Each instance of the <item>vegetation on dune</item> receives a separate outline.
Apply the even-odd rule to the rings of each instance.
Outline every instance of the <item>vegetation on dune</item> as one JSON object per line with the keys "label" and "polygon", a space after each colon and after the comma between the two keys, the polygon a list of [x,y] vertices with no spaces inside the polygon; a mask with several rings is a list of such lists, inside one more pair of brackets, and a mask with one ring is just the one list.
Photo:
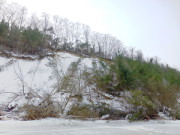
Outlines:
{"label": "vegetation on dune", "polygon": [[[83,66],[82,59],[78,59],[77,61],[71,63],[65,74],[61,71],[59,65],[56,60],[50,60],[49,65],[53,70],[52,77],[56,79],[56,83],[54,86],[54,91],[52,95],[48,96],[52,98],[55,95],[67,93],[66,97],[59,103],[59,111],[54,111],[56,117],[59,114],[66,114],[76,116],[75,118],[79,118],[83,119],[88,118],[100,118],[104,115],[109,114],[109,119],[118,119],[127,117],[130,121],[139,120],[145,120],[154,119],[158,118],[158,112],[161,112],[165,114],[174,118],[179,119],[179,109],[180,107],[178,101],[180,93],[180,72],[167,66],[157,63],[159,62],[154,63],[151,61],[140,60],[135,60],[125,57],[119,56],[112,61],[93,61],[91,69],[86,67],[87,66]],[[57,110],[57,106],[53,105],[54,100],[43,100],[42,98],[44,104],[40,104],[40,106],[35,106],[32,104],[25,105],[24,108],[26,110],[27,114],[26,118],[31,119],[41,118],[52,116],[51,114],[52,110]],[[94,92],[99,93],[101,92],[111,94],[114,98],[119,97],[124,98],[129,104],[131,107],[125,112],[116,109],[109,106],[106,102],[102,103],[101,100],[94,102],[93,101]],[[77,99],[66,113],[65,109],[72,100],[72,99]],[[89,103],[84,104],[83,99],[85,95],[89,102]],[[51,103],[51,106],[44,107],[49,103]],[[121,95],[126,91],[127,95]],[[99,94],[99,98],[102,98],[103,96]],[[111,98],[106,100],[112,100]]]}
{"label": "vegetation on dune", "polygon": [[[110,35],[91,31],[89,26],[82,24],[72,22],[67,19],[61,17],[55,16],[52,18],[44,12],[40,18],[33,15],[28,19],[26,9],[16,4],[9,4],[4,1],[0,3],[0,50],[1,54],[6,52],[21,54],[40,55],[60,50],[69,51],[87,56],[99,57],[100,61],[93,61],[92,68],[80,67],[81,63],[81,58],[77,62],[73,62],[64,74],[60,72],[57,61],[50,61],[49,65],[53,70],[52,77],[56,78],[57,82],[56,82],[54,95],[63,92],[69,93],[68,98],[61,104],[60,111],[56,111],[56,107],[51,99],[48,100],[39,106],[35,106],[31,104],[26,105],[22,108],[27,112],[26,119],[37,119],[51,116],[54,117],[58,117],[60,112],[63,114],[67,105],[72,97],[78,97],[80,103],[82,100],[84,91],[90,91],[89,88],[93,88],[97,92],[101,91],[120,98],[122,92],[129,92],[129,95],[125,97],[131,106],[132,106],[128,116],[130,120],[152,119],[157,117],[159,111],[164,113],[168,112],[173,117],[180,120],[180,113],[178,99],[180,99],[180,73],[179,71],[168,66],[160,63],[156,57],[150,58],[149,60],[144,58],[142,52],[133,48],[126,48],[122,45],[121,41]],[[83,118],[88,117],[100,117],[106,114],[111,114],[112,117],[121,116],[125,117],[125,113],[114,110],[108,106],[100,105],[88,105],[74,104],[69,112],[70,115],[76,115]],[[51,102],[51,107],[46,107],[50,104]]]}
{"label": "vegetation on dune", "polygon": [[126,117],[127,113],[110,107],[110,106],[105,103],[100,103],[98,104],[77,104],[73,106],[71,106],[73,107],[69,110],[68,115],[76,116],[75,118],[81,119],[92,118],[102,118],[100,117],[107,115],[108,113],[109,117],[108,115],[107,119],[116,119],[116,120]]}
{"label": "vegetation on dune", "polygon": [[159,62],[153,63],[151,59],[151,61],[143,61],[130,59],[125,57],[119,56],[115,60],[108,64],[103,62],[98,63],[101,66],[94,65],[93,71],[95,69],[94,76],[94,82],[96,82],[96,86],[99,90],[104,91],[110,94],[114,95],[119,96],[122,91],[128,91],[131,93],[128,98],[129,103],[133,106],[132,114],[129,118],[133,120],[144,119],[148,119],[157,117],[158,110],[163,112],[167,111],[170,113],[174,113],[174,115],[178,114],[179,103],[177,102],[179,98],[180,90],[180,72],[175,69],[163,65],[158,63]]}

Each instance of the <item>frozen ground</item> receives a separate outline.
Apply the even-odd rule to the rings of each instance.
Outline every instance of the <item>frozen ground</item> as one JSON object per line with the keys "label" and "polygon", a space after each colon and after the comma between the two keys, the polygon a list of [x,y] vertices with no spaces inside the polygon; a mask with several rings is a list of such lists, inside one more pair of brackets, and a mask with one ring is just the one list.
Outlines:
{"label": "frozen ground", "polygon": [[0,121],[0,135],[180,135],[180,121],[158,121],[140,122],[136,122],[130,123],[127,121],[84,121],[72,120],[52,119],[44,119],[46,120],[32,121]]}

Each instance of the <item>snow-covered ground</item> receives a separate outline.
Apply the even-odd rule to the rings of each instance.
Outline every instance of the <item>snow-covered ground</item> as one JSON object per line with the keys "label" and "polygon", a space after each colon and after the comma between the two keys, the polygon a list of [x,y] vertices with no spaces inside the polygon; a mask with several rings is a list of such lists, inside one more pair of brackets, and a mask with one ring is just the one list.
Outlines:
{"label": "snow-covered ground", "polygon": [[[49,88],[52,84],[49,82],[53,81],[49,79],[52,73],[52,69],[48,66],[49,60],[48,58],[44,58],[43,60],[35,60],[33,61],[23,60],[12,58],[6,58],[0,57],[0,91],[1,93],[6,92],[10,93],[13,92],[18,92],[21,90],[22,92],[22,84],[21,80],[22,80],[25,86],[25,90],[27,90],[29,86],[30,87],[33,89],[49,89]],[[79,57],[66,53],[57,53],[58,65],[59,66],[61,71],[65,72],[65,71],[71,63],[79,59],[77,58]]]}
{"label": "snow-covered ground", "polygon": [[[39,91],[42,93],[52,91],[55,80],[51,79],[50,78],[52,74],[52,70],[53,69],[48,66],[49,60],[49,58],[45,58],[41,60],[36,60],[30,61],[21,59],[0,57],[0,107],[4,106],[14,105],[16,104],[20,106],[21,104],[25,103],[24,95],[21,93],[27,93],[32,90]],[[75,61],[78,60],[78,57],[67,53],[58,53],[56,57],[57,57],[58,61],[58,68],[59,66],[61,72],[66,72],[67,69],[70,64]]]}
{"label": "snow-covered ground", "polygon": [[136,122],[130,123],[127,121],[99,121],[101,120],[95,121],[85,121],[73,120],[51,119],[43,119],[45,120],[29,121],[0,121],[0,135],[180,135],[180,121],[156,121],[140,122]]}
{"label": "snow-covered ground", "polygon": [[[37,105],[41,102],[44,93],[53,93],[54,87],[57,82],[56,78],[52,77],[54,68],[53,70],[49,63],[52,62],[52,58],[47,57],[41,60],[30,60],[13,58],[8,58],[0,57],[0,111],[5,110],[2,114],[7,116],[0,116],[0,118],[5,119],[12,119],[11,115],[16,115],[11,112],[7,112],[10,110],[4,108],[20,107],[27,103],[31,103]],[[88,89],[84,91],[83,96],[83,103],[89,103],[90,100],[95,103],[100,102],[104,102],[110,105],[111,107],[122,110],[126,110],[126,104],[122,98],[114,97],[106,93],[94,91],[90,86]],[[78,61],[81,58],[81,67],[85,66],[89,68],[92,67],[92,62],[98,60],[95,58],[85,58],[75,55],[68,53],[60,52],[56,54],[55,60],[60,73],[65,74],[72,62]],[[52,97],[55,102],[61,102],[62,105],[67,103],[65,101],[67,94],[63,94],[64,91],[61,92],[63,93],[58,93]],[[29,100],[29,93],[34,93],[32,94],[39,95]],[[71,105],[70,101],[66,108],[64,108],[68,110],[69,104]],[[110,97],[107,101],[107,99],[104,97]],[[103,95],[105,96],[100,97],[99,95]],[[83,80],[80,81],[83,82]],[[74,102],[74,100],[71,101]]]}

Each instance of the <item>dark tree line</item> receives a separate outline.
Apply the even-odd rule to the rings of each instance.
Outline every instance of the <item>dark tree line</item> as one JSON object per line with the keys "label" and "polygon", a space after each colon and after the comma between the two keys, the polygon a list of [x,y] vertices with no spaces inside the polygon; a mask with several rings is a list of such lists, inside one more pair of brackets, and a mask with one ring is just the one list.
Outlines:
{"label": "dark tree line", "polygon": [[86,54],[90,55],[97,55],[106,58],[111,58],[118,54],[123,52],[124,47],[122,45],[121,41],[110,35],[106,34],[102,34],[97,32],[91,31],[90,27],[84,24],[76,23],[69,21],[68,19],[57,16],[50,17],[48,14],[44,13],[39,18],[33,13],[29,18],[27,15],[27,9],[15,3],[7,3],[1,0],[0,5],[0,42],[1,48],[8,50],[8,49],[14,52],[19,53],[23,53],[34,54],[37,52],[44,52],[44,50],[61,50],[72,51]]}
{"label": "dark tree line", "polygon": [[[8,3],[4,0],[0,0],[0,50],[1,52],[5,50],[19,54],[30,54],[34,55],[45,54],[46,52],[53,51],[63,50],[83,54],[105,58],[110,59],[120,55],[121,56],[129,58],[143,62],[144,60],[142,52],[132,47],[128,48],[124,47],[121,41],[114,37],[108,34],[104,34],[92,31],[88,25],[83,24],[75,22],[72,22],[67,19],[62,17],[56,16],[51,17],[46,13],[42,13],[41,17],[37,17],[34,13],[30,16],[27,15],[27,9],[15,3]],[[158,58],[152,58],[147,62],[158,63]]]}

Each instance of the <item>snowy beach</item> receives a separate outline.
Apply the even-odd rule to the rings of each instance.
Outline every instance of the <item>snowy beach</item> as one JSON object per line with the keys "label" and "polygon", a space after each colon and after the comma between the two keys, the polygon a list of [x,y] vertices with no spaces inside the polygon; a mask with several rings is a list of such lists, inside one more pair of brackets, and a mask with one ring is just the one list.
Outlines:
{"label": "snowy beach", "polygon": [[145,122],[136,122],[128,123],[130,122],[124,120],[116,121],[103,121],[99,120],[95,121],[86,121],[74,120],[52,119],[43,119],[45,120],[27,121],[16,121],[12,120],[8,121],[0,121],[0,134],[3,135],[145,135],[143,134],[150,135],[179,135],[180,133],[180,121],[162,120],[151,121]]}

